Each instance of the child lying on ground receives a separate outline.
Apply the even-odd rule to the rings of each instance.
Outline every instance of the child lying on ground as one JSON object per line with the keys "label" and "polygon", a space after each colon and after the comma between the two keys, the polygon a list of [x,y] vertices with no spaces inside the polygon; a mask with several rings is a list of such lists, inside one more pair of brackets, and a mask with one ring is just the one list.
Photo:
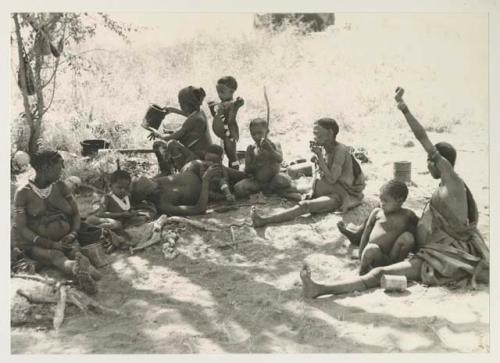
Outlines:
{"label": "child lying on ground", "polygon": [[380,200],[380,208],[373,209],[365,223],[354,232],[347,229],[342,221],[338,223],[339,230],[355,245],[359,244],[359,253],[361,258],[360,275],[367,273],[373,268],[381,266],[386,266],[398,262],[403,261],[414,248],[415,244],[414,234],[418,219],[414,212],[402,206],[408,195],[408,189],[404,183],[396,180],[391,180],[383,185],[381,189]]}
{"label": "child lying on ground", "polygon": [[111,193],[105,195],[102,199],[97,211],[87,217],[86,222],[102,228],[106,228],[114,230],[143,224],[147,222],[151,219],[152,215],[146,211],[139,210],[131,207],[129,196],[130,192],[131,176],[128,172],[118,169],[111,174],[110,181]]}
{"label": "child lying on ground", "polygon": [[234,187],[236,197],[245,197],[260,191],[271,192],[275,192],[292,200],[300,201],[301,197],[297,190],[292,184],[291,179],[286,175],[280,173],[281,163],[283,160],[283,156],[280,144],[272,142],[267,136],[269,131],[267,121],[261,118],[256,118],[251,121],[249,127],[252,138],[256,143],[253,145],[249,145],[246,151],[245,164],[245,172],[249,177],[238,182]]}
{"label": "child lying on ground", "polygon": [[217,104],[214,102],[209,102],[210,111],[214,119],[212,127],[215,134],[221,139],[224,146],[224,150],[227,156],[230,168],[239,169],[239,163],[237,155],[237,148],[236,144],[239,139],[239,130],[236,118],[238,110],[244,103],[243,99],[238,97],[233,101],[233,96],[238,86],[237,81],[231,76],[226,76],[218,80],[216,87],[217,92],[221,102]]}

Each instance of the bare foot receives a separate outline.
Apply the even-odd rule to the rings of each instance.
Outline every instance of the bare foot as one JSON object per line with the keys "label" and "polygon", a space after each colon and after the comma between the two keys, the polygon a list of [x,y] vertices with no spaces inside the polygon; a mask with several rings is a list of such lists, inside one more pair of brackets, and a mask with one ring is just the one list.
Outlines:
{"label": "bare foot", "polygon": [[309,299],[313,299],[319,296],[319,288],[318,284],[314,283],[311,278],[311,272],[309,266],[305,263],[300,273],[300,277],[302,281],[303,294],[305,298]]}
{"label": "bare foot", "polygon": [[75,256],[75,275],[80,288],[85,292],[92,295],[97,293],[97,286],[95,282],[90,275],[90,261],[84,255],[79,252],[77,252]]}
{"label": "bare foot", "polygon": [[339,230],[344,236],[348,238],[348,239],[353,245],[358,246],[360,242],[361,236],[361,234],[353,232],[347,229],[346,224],[342,221],[337,222],[337,226]]}
{"label": "bare foot", "polygon": [[98,281],[102,279],[102,274],[92,265],[89,266],[89,270],[90,276],[91,276],[93,280]]}
{"label": "bare foot", "polygon": [[252,223],[254,227],[260,227],[265,225],[267,223],[265,223],[264,219],[257,214],[255,206],[252,206],[251,209],[251,215]]}

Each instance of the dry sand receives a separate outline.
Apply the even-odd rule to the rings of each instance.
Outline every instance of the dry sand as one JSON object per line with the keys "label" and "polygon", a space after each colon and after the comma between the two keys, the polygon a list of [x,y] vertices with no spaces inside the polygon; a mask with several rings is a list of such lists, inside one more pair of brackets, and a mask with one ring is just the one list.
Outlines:
{"label": "dry sand", "polygon": [[[376,195],[378,187],[390,176],[395,157],[413,161],[413,179],[417,186],[411,187],[407,205],[419,213],[436,184],[425,171],[425,156],[419,146],[404,148],[408,134],[391,142],[378,142],[378,148],[368,148],[373,163],[362,165],[369,179],[365,202],[361,207],[344,215],[331,214],[300,218],[292,222],[256,230],[245,224],[249,222],[249,206],[223,214],[208,214],[194,219],[234,225],[234,243],[229,228],[219,232],[202,232],[189,228],[182,233],[178,243],[179,257],[170,261],[164,258],[159,245],[132,256],[124,253],[113,254],[114,262],[102,269],[106,276],[99,284],[100,292],[96,300],[125,313],[120,317],[90,314],[85,315],[71,307],[59,332],[33,327],[13,327],[11,337],[12,353],[204,353],[220,352],[241,353],[370,352],[484,352],[489,350],[489,293],[487,285],[476,291],[410,284],[407,293],[390,295],[380,289],[307,301],[302,298],[299,270],[304,260],[311,265],[313,279],[322,282],[333,282],[356,274],[359,261],[350,259],[351,250],[346,239],[337,232],[335,225],[341,218],[347,223],[360,223],[377,202]],[[476,197],[480,212],[480,231],[488,238],[489,221],[487,145],[482,144],[484,129],[473,133],[465,128],[454,134],[431,134],[433,141],[445,140],[461,144],[457,169],[467,182]],[[269,198],[270,206],[257,206],[264,212],[289,205],[276,198]],[[21,298],[14,293],[11,298],[19,304]],[[360,136],[355,144],[361,145],[363,140]]]}

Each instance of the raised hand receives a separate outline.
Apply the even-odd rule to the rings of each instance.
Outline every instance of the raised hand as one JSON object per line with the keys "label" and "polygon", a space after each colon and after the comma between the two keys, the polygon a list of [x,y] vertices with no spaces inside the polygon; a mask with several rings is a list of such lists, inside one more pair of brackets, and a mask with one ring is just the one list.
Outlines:
{"label": "raised hand", "polygon": [[398,103],[403,101],[402,96],[403,98],[404,93],[404,89],[400,87],[397,87],[395,91],[395,99]]}

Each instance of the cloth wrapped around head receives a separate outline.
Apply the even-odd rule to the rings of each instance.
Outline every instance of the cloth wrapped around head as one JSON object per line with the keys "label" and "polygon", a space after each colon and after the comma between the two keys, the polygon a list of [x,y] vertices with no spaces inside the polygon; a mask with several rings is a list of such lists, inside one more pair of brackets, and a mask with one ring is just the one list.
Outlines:
{"label": "cloth wrapped around head", "polygon": [[206,95],[206,94],[203,88],[197,88],[192,86],[188,86],[180,90],[178,94],[178,100],[182,111],[190,113],[200,110],[200,107]]}

